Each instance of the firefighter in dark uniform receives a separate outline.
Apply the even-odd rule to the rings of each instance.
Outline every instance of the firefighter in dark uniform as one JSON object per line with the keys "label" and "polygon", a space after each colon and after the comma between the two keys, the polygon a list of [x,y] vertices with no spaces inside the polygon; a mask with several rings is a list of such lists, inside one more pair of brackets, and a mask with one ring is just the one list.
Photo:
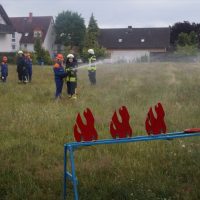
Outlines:
{"label": "firefighter in dark uniform", "polygon": [[17,69],[18,75],[19,83],[26,83],[28,82],[27,77],[27,68],[25,60],[25,55],[24,57],[23,51],[19,50],[21,51],[18,51],[17,65]]}
{"label": "firefighter in dark uniform", "polygon": [[5,56],[3,56],[1,66],[1,77],[0,77],[2,81],[2,82],[6,82],[7,76],[8,76],[8,72],[7,57]]}
{"label": "firefighter in dark uniform", "polygon": [[96,63],[95,65],[96,61],[96,57],[93,49],[89,49],[88,51],[89,55],[88,62],[89,66],[88,67],[88,74],[91,85],[95,85],[96,83]]}
{"label": "firefighter in dark uniform", "polygon": [[66,66],[65,70],[68,74],[66,78],[67,90],[68,97],[73,99],[77,99],[76,93],[77,81],[77,64],[76,59],[75,59],[73,54],[69,54],[67,55]]}
{"label": "firefighter in dark uniform", "polygon": [[26,53],[25,55],[25,59],[27,70],[27,78],[30,83],[32,80],[32,61],[30,53]]}

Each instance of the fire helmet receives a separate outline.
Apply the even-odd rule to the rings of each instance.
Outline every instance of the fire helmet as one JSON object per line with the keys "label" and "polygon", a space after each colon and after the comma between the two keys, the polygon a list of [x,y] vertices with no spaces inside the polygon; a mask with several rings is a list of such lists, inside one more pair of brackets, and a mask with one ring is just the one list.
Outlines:
{"label": "fire helmet", "polygon": [[57,54],[56,59],[59,60],[63,61],[64,59],[63,55],[61,54]]}
{"label": "fire helmet", "polygon": [[19,50],[18,53],[19,54],[23,54],[23,51]]}
{"label": "fire helmet", "polygon": [[68,53],[67,58],[74,58],[74,55],[73,54],[69,54]]}
{"label": "fire helmet", "polygon": [[90,54],[94,55],[94,50],[93,49],[89,49],[88,52]]}
{"label": "fire helmet", "polygon": [[6,56],[3,56],[2,60],[5,62],[7,62],[7,60],[8,60]]}

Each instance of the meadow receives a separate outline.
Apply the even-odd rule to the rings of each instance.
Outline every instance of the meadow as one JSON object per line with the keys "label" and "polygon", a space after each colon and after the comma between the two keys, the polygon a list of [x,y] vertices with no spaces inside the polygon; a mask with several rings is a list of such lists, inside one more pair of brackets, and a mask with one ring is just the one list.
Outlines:
{"label": "meadow", "polygon": [[[78,73],[78,100],[68,99],[66,93],[66,85],[63,89],[63,98],[58,101],[54,100],[55,85],[52,68],[47,66],[33,66],[33,82],[25,85],[17,83],[16,66],[9,65],[9,74],[7,84],[0,83],[0,200],[55,200],[62,199],[63,183],[63,143],[74,141],[73,128],[78,112],[82,113],[88,106],[92,111],[95,118],[95,125],[100,139],[111,138],[109,131],[109,125],[113,112],[123,105],[127,106],[131,117],[130,122],[134,135],[146,135],[144,123],[149,107],[161,102],[165,111],[165,121],[167,125],[167,132],[181,131],[187,128],[200,127],[200,63],[145,63],[141,64],[128,64],[98,65],[97,70],[97,86],[90,86],[86,69],[80,69]],[[183,139],[126,144],[91,147],[78,149],[75,153],[75,159],[80,200],[200,200],[200,137]],[[68,200],[73,199],[72,185],[70,184]]]}

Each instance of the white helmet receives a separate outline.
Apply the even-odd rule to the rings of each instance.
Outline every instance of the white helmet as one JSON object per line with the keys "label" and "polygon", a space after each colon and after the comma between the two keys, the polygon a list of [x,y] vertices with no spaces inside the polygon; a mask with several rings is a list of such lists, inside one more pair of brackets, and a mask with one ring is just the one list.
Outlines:
{"label": "white helmet", "polygon": [[69,54],[68,53],[67,58],[74,58],[74,55],[73,54]]}
{"label": "white helmet", "polygon": [[23,54],[23,51],[19,50],[18,53],[19,54]]}
{"label": "white helmet", "polygon": [[89,49],[88,52],[90,54],[94,54],[94,50],[93,49]]}

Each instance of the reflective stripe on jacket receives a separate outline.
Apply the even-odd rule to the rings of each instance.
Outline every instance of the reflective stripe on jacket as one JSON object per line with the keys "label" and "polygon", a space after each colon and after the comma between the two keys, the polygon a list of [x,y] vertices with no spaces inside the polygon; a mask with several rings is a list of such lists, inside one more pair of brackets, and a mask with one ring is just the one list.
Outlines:
{"label": "reflective stripe on jacket", "polygon": [[92,56],[88,59],[89,62],[88,71],[96,71],[96,63],[95,65],[96,60],[96,56],[94,55]]}

